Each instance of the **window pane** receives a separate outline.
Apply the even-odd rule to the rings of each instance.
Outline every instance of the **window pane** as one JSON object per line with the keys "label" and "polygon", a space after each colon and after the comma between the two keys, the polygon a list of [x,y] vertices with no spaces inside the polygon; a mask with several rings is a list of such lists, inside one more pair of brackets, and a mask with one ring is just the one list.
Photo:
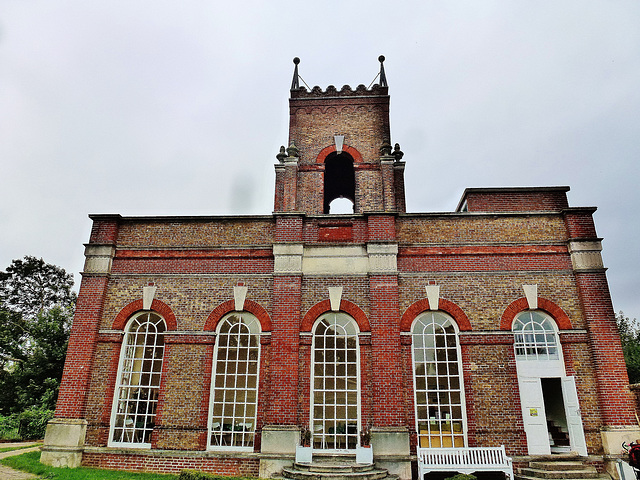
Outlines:
{"label": "window pane", "polygon": [[341,450],[354,449],[358,443],[358,412],[359,406],[358,383],[358,369],[359,347],[357,339],[357,327],[355,321],[344,313],[328,313],[321,317],[314,328],[312,349],[314,365],[312,372],[312,384],[314,388],[312,396],[312,446],[317,449],[332,449]]}
{"label": "window pane", "polygon": [[558,355],[557,334],[551,318],[539,311],[527,311],[519,314],[514,321],[513,325],[514,339],[514,351],[519,360],[553,360],[558,359]]}
{"label": "window pane", "polygon": [[465,446],[465,428],[462,417],[463,401],[460,362],[458,352],[458,335],[452,319],[447,315],[439,311],[422,313],[415,321],[412,332],[414,377],[415,386],[416,420],[420,447],[428,448],[461,447]]}
{"label": "window pane", "polygon": [[122,347],[121,359],[121,369],[118,376],[115,395],[119,400],[114,406],[114,416],[110,438],[112,443],[134,446],[149,446],[151,435],[155,422],[155,417],[162,365],[165,324],[163,318],[153,312],[143,312],[134,317],[129,323]]}
{"label": "window pane", "polygon": [[258,362],[260,350],[260,325],[256,317],[248,313],[244,312],[227,315],[219,325],[214,357],[216,377],[213,383],[212,403],[209,424],[209,446],[214,447],[234,448],[243,447],[252,447],[256,422],[258,373]]}

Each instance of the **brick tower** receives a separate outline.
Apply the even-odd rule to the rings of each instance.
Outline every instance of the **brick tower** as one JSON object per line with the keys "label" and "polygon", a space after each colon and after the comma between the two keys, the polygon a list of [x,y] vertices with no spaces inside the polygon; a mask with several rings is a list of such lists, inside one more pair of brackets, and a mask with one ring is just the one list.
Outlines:
{"label": "brick tower", "polygon": [[393,152],[390,143],[389,112],[389,94],[381,55],[380,83],[368,89],[362,84],[353,91],[347,84],[339,91],[332,85],[323,92],[319,86],[309,91],[298,84],[298,58],[294,59],[295,68],[290,101],[289,148],[282,147],[278,157],[280,164],[276,165],[276,181],[275,212],[304,212],[308,214],[331,214],[330,203],[337,198],[345,198],[353,202],[353,213],[384,212],[405,212],[405,206],[403,154],[397,143]]}

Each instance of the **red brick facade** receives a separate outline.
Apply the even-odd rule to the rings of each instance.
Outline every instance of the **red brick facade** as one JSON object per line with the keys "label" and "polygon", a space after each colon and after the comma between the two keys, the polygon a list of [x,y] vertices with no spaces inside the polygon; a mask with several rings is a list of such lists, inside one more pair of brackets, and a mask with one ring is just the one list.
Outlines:
{"label": "red brick facade", "polygon": [[[575,378],[588,454],[602,455],[601,428],[635,425],[634,411],[605,274],[591,245],[597,241],[591,209],[569,208],[564,187],[516,189],[467,189],[456,213],[405,214],[403,156],[391,154],[388,87],[360,88],[293,90],[290,105],[290,143],[296,146],[276,164],[275,214],[255,217],[145,217],[95,216],[56,416],[87,421],[83,465],[174,473],[187,467],[227,474],[257,475],[262,453],[262,430],[267,426],[309,426],[311,417],[314,325],[323,314],[339,311],[353,318],[358,328],[360,426],[407,432],[413,455],[418,444],[411,331],[416,318],[428,311],[444,312],[455,323],[462,364],[467,445],[472,446],[506,445],[509,456],[526,455],[528,447],[522,410],[512,326],[515,316],[532,308],[523,291],[523,284],[537,287],[535,310],[549,315],[558,329],[565,375]],[[256,439],[251,451],[216,450],[208,445],[212,373],[218,323],[238,308],[234,287],[247,288],[242,310],[255,316],[261,325],[259,381],[257,391]],[[151,284],[156,289],[150,308],[164,318],[167,327],[156,417],[150,449],[111,447],[109,435],[124,330],[132,316],[144,310],[143,290]],[[323,215],[324,160],[336,151],[333,135],[344,135],[343,156],[352,159],[355,184],[353,215]],[[429,303],[427,286],[439,286],[438,304]],[[342,287],[337,307],[330,300],[329,288]]]}

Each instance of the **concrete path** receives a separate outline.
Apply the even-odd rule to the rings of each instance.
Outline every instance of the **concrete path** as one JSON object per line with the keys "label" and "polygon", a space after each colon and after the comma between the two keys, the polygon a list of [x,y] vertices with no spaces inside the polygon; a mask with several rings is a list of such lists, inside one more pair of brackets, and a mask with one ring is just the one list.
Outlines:
{"label": "concrete path", "polygon": [[[20,447],[32,445],[38,445],[28,448],[24,448],[0,453],[0,459],[33,451],[38,451],[41,446],[35,442],[18,442],[14,443],[0,443],[0,448],[13,447],[19,448]],[[12,469],[3,465],[0,465],[0,479],[5,480],[30,480],[39,478],[36,475]]]}

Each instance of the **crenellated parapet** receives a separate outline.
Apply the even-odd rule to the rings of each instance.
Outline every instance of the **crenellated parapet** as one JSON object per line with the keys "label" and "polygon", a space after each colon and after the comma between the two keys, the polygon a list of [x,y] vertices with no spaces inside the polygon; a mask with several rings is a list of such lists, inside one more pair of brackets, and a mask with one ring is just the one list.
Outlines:
{"label": "crenellated parapet", "polygon": [[375,84],[368,89],[364,84],[360,84],[354,89],[348,85],[344,85],[339,91],[335,86],[329,85],[324,92],[320,86],[314,86],[310,91],[304,87],[301,87],[291,91],[291,98],[299,99],[304,98],[315,98],[322,97],[326,98],[339,97],[368,96],[384,96],[388,95],[388,87],[385,87]]}

